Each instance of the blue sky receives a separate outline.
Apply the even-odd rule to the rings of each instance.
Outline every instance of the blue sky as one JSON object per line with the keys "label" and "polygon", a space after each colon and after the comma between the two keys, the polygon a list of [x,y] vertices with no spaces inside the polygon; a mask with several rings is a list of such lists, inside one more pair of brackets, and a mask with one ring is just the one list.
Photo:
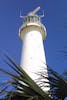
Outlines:
{"label": "blue sky", "polygon": [[[22,43],[19,38],[18,35],[20,26],[22,25],[22,19],[20,19],[20,10],[22,13],[22,15],[26,15],[29,11],[33,10],[38,6],[42,7],[41,8],[41,11],[40,9],[39,14],[42,14],[43,9],[45,13],[45,17],[42,20],[42,22],[45,26],[47,30],[47,36],[45,41],[44,42],[45,50],[46,54],[47,64],[58,72],[61,73],[66,69],[67,69],[67,57],[65,57],[64,53],[60,51],[67,50],[67,48],[64,47],[67,46],[67,0],[0,0],[0,58],[2,57],[4,52],[8,52],[9,56],[10,54],[20,65],[21,51]],[[0,66],[4,68],[7,68],[1,59],[0,60]]]}

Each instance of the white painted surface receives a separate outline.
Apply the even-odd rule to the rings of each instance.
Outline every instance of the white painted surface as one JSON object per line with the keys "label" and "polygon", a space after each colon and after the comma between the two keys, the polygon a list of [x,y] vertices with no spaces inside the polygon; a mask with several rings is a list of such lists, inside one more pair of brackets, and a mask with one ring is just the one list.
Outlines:
{"label": "white painted surface", "polygon": [[43,46],[41,33],[37,31],[31,31],[26,34],[25,35],[23,41],[22,53],[21,60],[21,65],[25,71],[29,74],[32,79],[37,79],[37,74],[34,73],[36,73],[40,71],[41,71],[42,67],[43,67],[43,63],[47,64],[46,63],[45,57],[44,53],[44,49]]}
{"label": "white painted surface", "polygon": [[[42,36],[47,36],[45,35],[46,33],[46,29],[44,30],[39,26],[36,27],[35,25],[33,26],[28,27],[30,28],[26,27],[22,27],[20,30],[20,36],[23,41],[22,51],[21,60],[21,66],[33,80],[36,82],[36,79],[40,78],[38,77],[40,76],[36,74],[39,72],[42,72],[43,69],[46,69],[45,71],[44,71],[47,77],[48,73],[47,75],[47,69],[45,56],[44,48],[43,43],[43,38],[46,38]],[[48,87],[43,89],[44,91],[48,91],[50,89]],[[42,29],[42,33],[41,34],[41,29]],[[48,81],[45,79],[44,79],[44,80]],[[46,86],[46,83],[45,84]]]}

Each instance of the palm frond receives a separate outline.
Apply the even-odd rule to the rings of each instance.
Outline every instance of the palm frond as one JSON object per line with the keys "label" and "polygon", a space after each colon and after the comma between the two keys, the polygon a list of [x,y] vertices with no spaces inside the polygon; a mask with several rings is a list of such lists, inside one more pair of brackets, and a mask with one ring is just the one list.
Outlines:
{"label": "palm frond", "polygon": [[[66,75],[66,80],[63,76],[62,78],[62,75],[61,75],[52,69],[48,66],[49,77],[45,77],[45,75],[43,71],[38,73],[40,74],[38,75],[41,75],[39,79],[37,80],[41,81],[41,80],[46,78],[46,79],[50,80],[48,82],[48,84],[50,84],[51,98],[52,96],[53,100],[60,100],[58,99],[64,100],[65,97],[67,97],[67,79],[66,81],[67,77]],[[45,81],[42,81],[41,84],[45,84]],[[66,71],[65,73],[67,73]]]}
{"label": "palm frond", "polygon": [[[26,99],[33,100],[50,100],[52,99],[48,96],[50,95],[46,93],[33,81],[21,67],[21,66],[16,63],[12,58],[6,55],[5,55],[7,59],[7,62],[5,59],[6,64],[14,71],[12,72],[13,71],[8,71],[1,68],[0,67],[0,71],[4,73],[4,74],[9,76],[10,77],[10,81],[6,82],[9,83],[5,86],[8,86],[6,87],[2,90],[1,91],[2,94],[6,94],[6,95],[5,98],[4,96],[5,100],[14,100],[15,97],[15,100],[16,100],[16,97],[24,98],[24,100],[28,100]],[[9,89],[7,88],[12,86],[13,88],[13,90],[7,90]]]}

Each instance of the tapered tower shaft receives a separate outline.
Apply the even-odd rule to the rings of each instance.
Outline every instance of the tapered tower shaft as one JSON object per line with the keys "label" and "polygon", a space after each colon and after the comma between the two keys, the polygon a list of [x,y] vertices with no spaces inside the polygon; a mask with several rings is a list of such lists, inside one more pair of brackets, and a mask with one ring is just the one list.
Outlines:
{"label": "tapered tower shaft", "polygon": [[[42,71],[43,70],[43,66],[44,67],[46,75],[48,75],[47,73],[47,69],[46,62],[45,53],[43,43],[43,41],[46,37],[46,30],[45,26],[41,23],[41,18],[37,15],[34,13],[35,12],[38,10],[40,9],[38,8],[36,9],[34,10],[36,11],[33,11],[33,14],[32,12],[28,14],[28,15],[24,17],[24,22],[20,29],[19,30],[19,35],[23,43],[22,48],[21,62],[21,66],[34,81],[39,78],[39,75],[37,73]],[[49,88],[45,88],[46,92],[48,89]]]}

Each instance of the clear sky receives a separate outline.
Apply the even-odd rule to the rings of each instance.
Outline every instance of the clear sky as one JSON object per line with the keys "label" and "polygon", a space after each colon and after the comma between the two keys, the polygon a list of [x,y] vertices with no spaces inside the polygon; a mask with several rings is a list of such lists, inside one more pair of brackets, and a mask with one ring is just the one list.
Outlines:
{"label": "clear sky", "polygon": [[[41,11],[40,9],[39,14],[42,14],[43,9],[45,13],[45,17],[42,20],[42,22],[45,26],[47,30],[47,36],[45,41],[44,42],[45,49],[47,62],[48,65],[60,73],[62,73],[66,68],[67,70],[67,57],[65,57],[64,53],[60,51],[67,50],[67,48],[64,47],[67,46],[67,0],[0,0],[0,56],[1,58],[4,52],[8,52],[9,56],[10,54],[20,65],[21,51],[22,43],[19,38],[18,35],[20,26],[22,25],[22,19],[20,19],[20,10],[22,13],[22,15],[27,15],[28,12],[35,9],[38,5],[39,6],[41,7]],[[3,67],[7,67],[5,66],[4,66],[2,61],[0,61],[0,66]]]}

